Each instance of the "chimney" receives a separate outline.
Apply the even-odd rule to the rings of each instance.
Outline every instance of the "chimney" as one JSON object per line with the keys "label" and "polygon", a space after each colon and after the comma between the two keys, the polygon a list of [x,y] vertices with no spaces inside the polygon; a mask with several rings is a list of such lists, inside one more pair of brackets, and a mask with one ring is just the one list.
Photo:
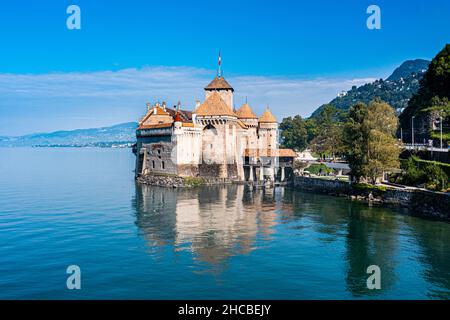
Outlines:
{"label": "chimney", "polygon": [[150,105],[150,103],[146,103],[147,108],[147,112],[151,111],[150,110],[151,103]]}
{"label": "chimney", "polygon": [[167,102],[163,101],[162,106],[164,111],[166,111],[166,103]]}
{"label": "chimney", "polygon": [[200,101],[198,100],[196,100],[196,107],[197,109],[200,105]]}

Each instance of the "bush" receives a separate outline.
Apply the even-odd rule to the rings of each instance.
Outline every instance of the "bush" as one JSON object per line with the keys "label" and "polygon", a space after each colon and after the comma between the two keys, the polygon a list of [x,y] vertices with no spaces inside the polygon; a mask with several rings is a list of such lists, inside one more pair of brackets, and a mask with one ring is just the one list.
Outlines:
{"label": "bush", "polygon": [[361,191],[365,191],[369,192],[373,191],[386,192],[387,188],[385,186],[381,186],[364,183],[358,183],[352,185],[354,189]]}
{"label": "bush", "polygon": [[424,186],[428,189],[437,191],[448,188],[448,184],[449,180],[448,176],[448,172],[450,172],[450,165],[443,163],[432,161],[421,160],[413,156],[402,162],[401,167],[404,172],[400,177],[399,180],[402,184],[413,186]]}
{"label": "bush", "polygon": [[400,178],[400,182],[406,185],[417,186],[415,185],[423,184],[426,182],[426,178],[425,173],[424,171],[420,169],[417,163],[414,158],[415,157],[410,157],[405,161],[401,163],[401,169],[405,171],[404,172]]}
{"label": "bush", "polygon": [[427,178],[427,181],[425,185],[427,189],[438,191],[446,188],[446,187],[448,183],[448,177],[442,169],[438,165],[434,164],[429,164],[431,165],[426,166],[424,170],[425,173]]}
{"label": "bush", "polygon": [[329,168],[324,164],[311,164],[306,170],[310,173],[316,175],[323,174],[327,175],[332,172],[333,172],[333,169]]}

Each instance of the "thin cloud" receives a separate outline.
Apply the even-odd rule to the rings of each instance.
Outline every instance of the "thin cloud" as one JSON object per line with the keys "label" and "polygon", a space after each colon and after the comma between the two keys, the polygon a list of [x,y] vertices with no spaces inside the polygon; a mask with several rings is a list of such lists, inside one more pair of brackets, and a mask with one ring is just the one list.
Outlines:
{"label": "thin cloud", "polygon": [[[139,69],[125,69],[117,71],[103,71],[84,73],[79,72],[38,74],[0,74],[0,124],[3,128],[2,135],[17,130],[17,125],[32,114],[27,128],[21,128],[25,132],[47,131],[57,129],[68,129],[91,126],[100,126],[135,120],[145,112],[145,102],[167,101],[169,105],[174,105],[180,100],[184,108],[193,110],[196,100],[203,100],[203,89],[216,73],[210,70],[188,67],[162,67],[146,67]],[[235,89],[235,107],[237,108],[247,99],[257,113],[261,113],[268,104],[280,121],[284,117],[297,114],[308,116],[319,106],[330,101],[341,91],[350,89],[354,85],[358,86],[375,80],[375,78],[342,79],[336,78],[300,79],[287,77],[253,76],[231,76],[226,78]],[[80,119],[91,119],[80,123]]]}

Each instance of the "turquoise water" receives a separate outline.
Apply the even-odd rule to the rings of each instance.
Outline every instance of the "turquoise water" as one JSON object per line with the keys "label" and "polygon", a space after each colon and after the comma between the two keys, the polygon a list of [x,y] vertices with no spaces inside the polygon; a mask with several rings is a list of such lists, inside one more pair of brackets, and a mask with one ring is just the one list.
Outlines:
{"label": "turquoise water", "polygon": [[[450,224],[411,217],[392,210],[353,203],[345,199],[305,193],[282,188],[252,191],[242,186],[211,187],[188,190],[176,190],[136,185],[133,178],[134,156],[129,149],[60,149],[30,148],[0,149],[0,299],[216,299],[344,299],[421,298],[450,299]],[[373,263],[381,267],[381,290],[371,291],[366,288],[366,268]],[[66,267],[74,264],[81,268],[81,290],[67,290],[66,285]]]}

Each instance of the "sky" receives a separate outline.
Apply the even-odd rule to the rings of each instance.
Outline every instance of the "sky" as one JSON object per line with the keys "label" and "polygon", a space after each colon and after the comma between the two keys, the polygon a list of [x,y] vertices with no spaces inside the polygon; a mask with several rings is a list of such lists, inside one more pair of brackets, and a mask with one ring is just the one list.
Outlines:
{"label": "sky", "polygon": [[[377,0],[251,1],[239,0],[216,1],[86,0],[16,0],[3,3],[0,10],[0,135],[18,135],[67,129],[98,127],[136,120],[145,113],[147,102],[167,101],[170,106],[180,101],[184,109],[193,110],[196,100],[203,100],[203,89],[216,74],[218,52],[221,51],[223,75],[234,88],[236,109],[246,100],[258,114],[268,105],[278,119],[297,114],[307,117],[320,105],[328,102],[343,90],[387,76],[405,60],[419,58],[430,59],[450,41],[450,1]],[[68,5],[77,4],[81,10],[81,30],[69,30],[66,25]],[[381,10],[381,30],[369,30],[366,25],[368,5],[377,4]]]}

